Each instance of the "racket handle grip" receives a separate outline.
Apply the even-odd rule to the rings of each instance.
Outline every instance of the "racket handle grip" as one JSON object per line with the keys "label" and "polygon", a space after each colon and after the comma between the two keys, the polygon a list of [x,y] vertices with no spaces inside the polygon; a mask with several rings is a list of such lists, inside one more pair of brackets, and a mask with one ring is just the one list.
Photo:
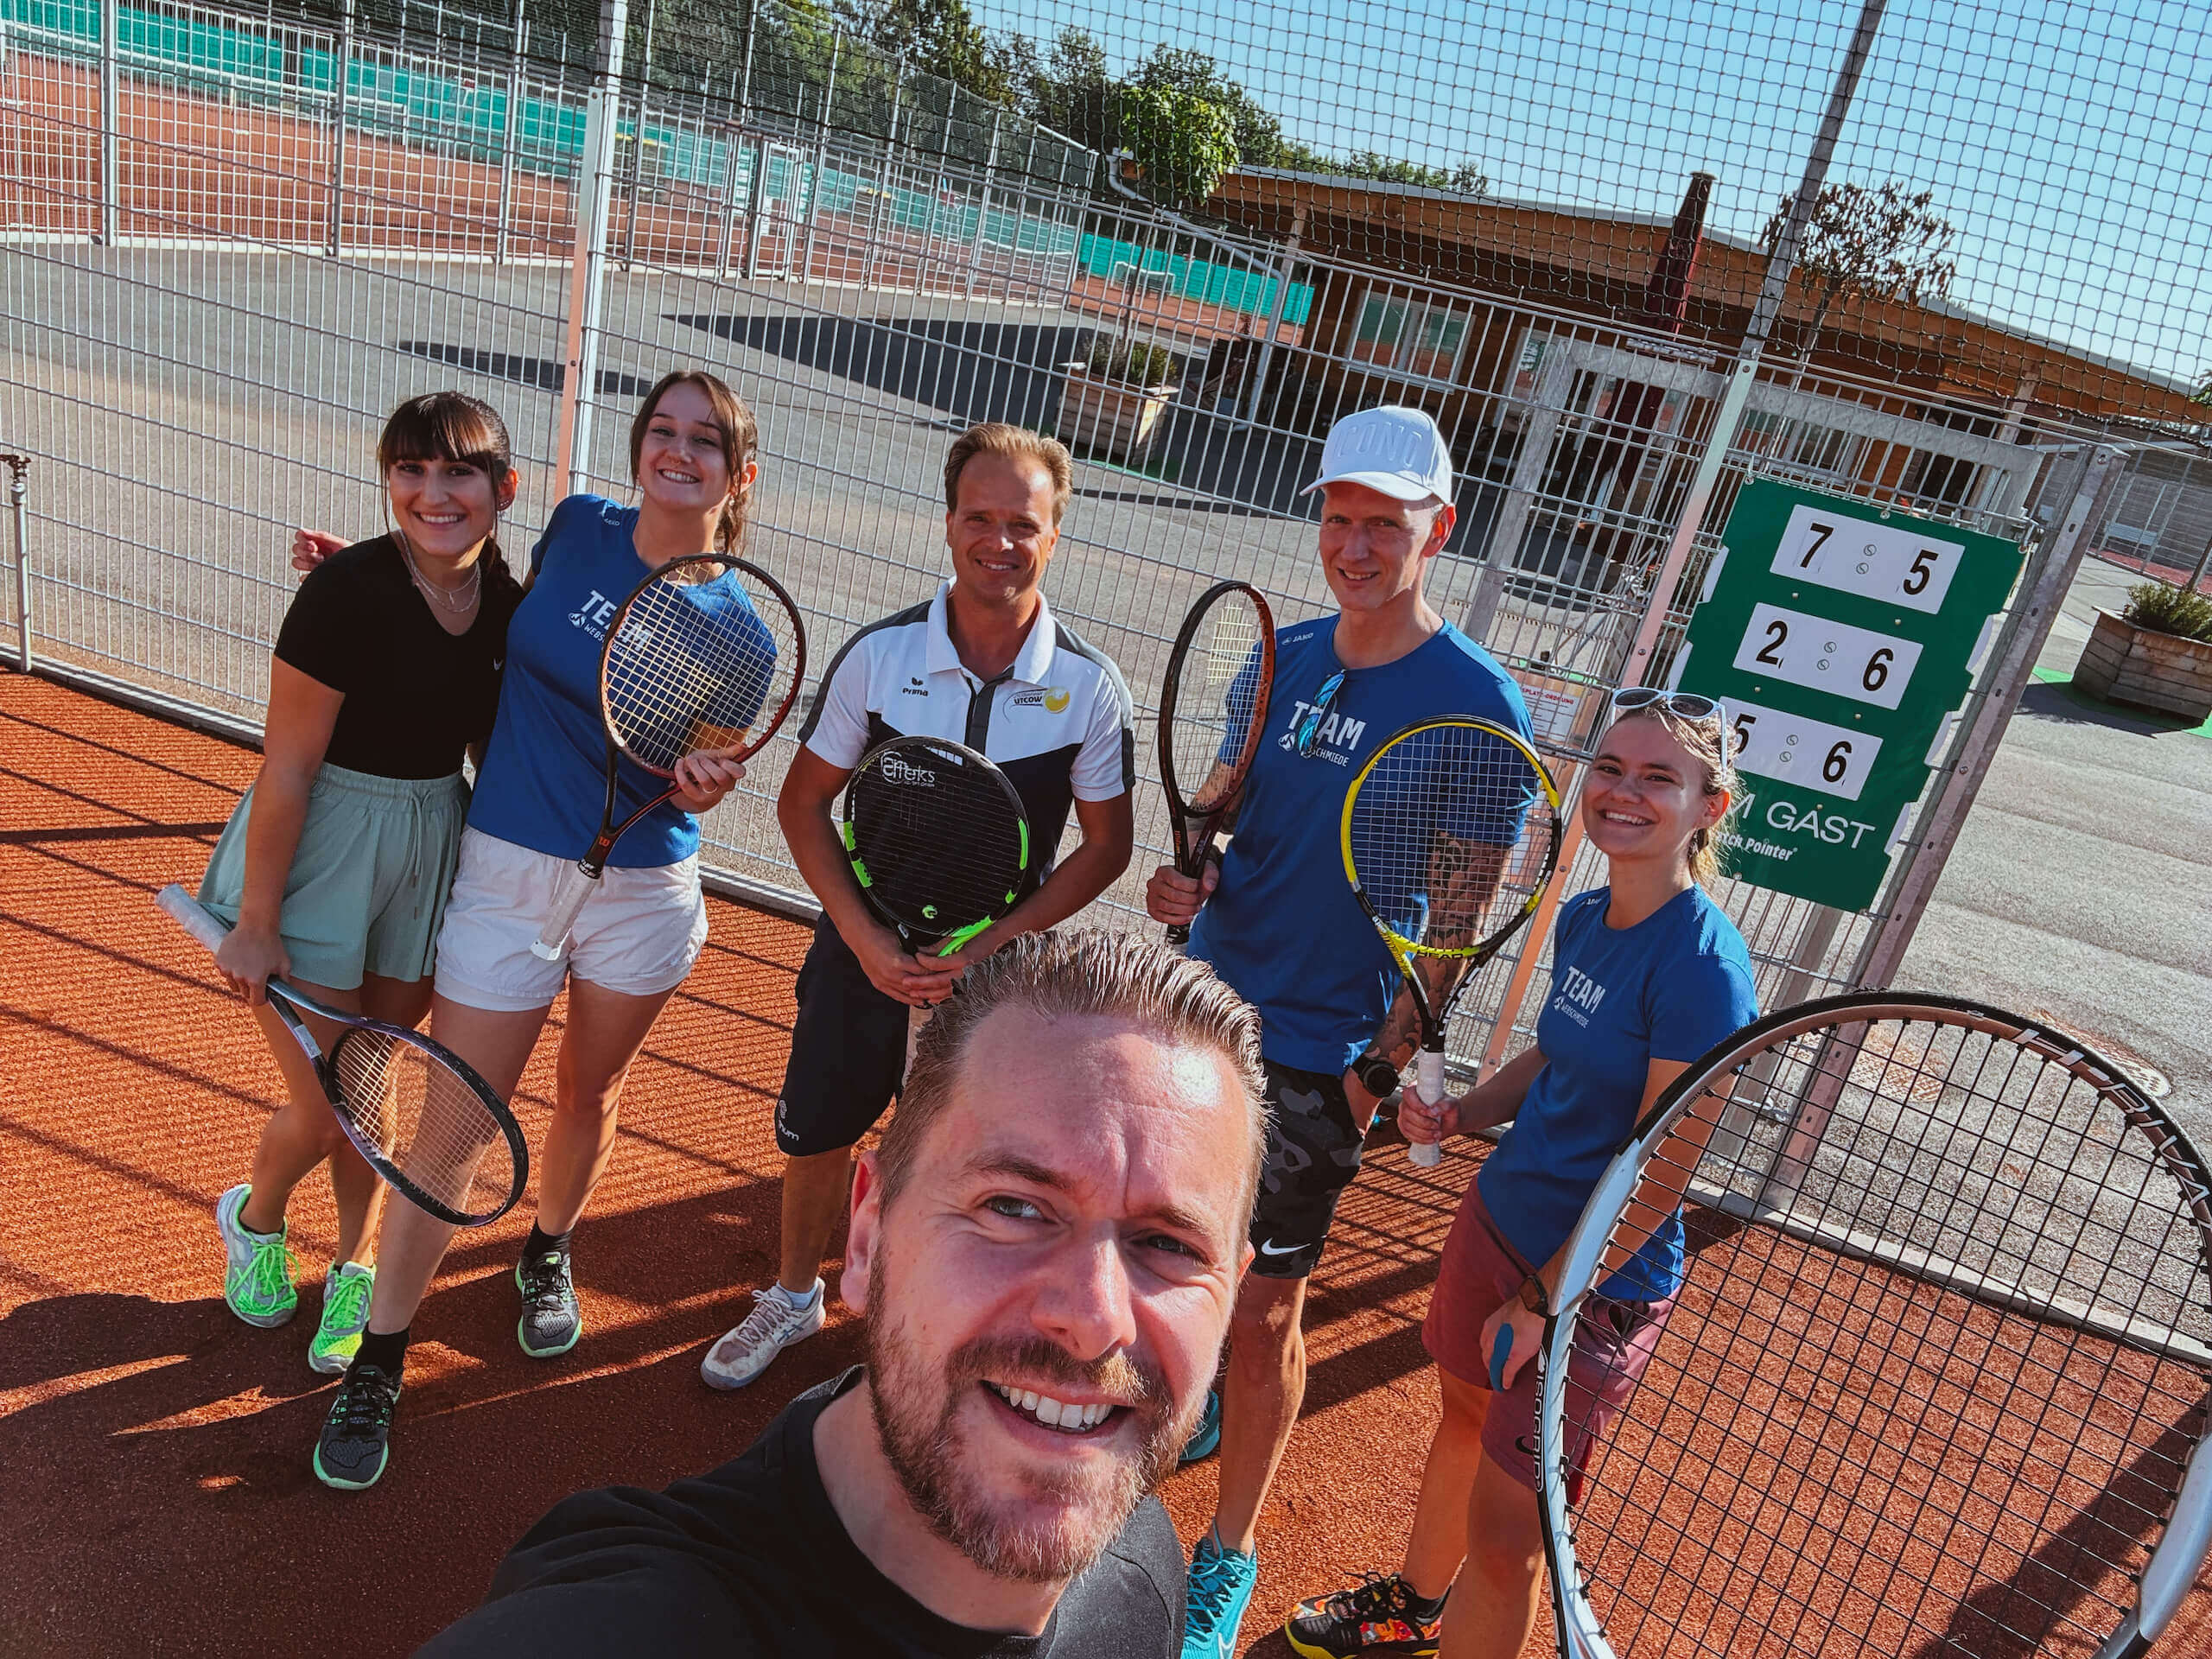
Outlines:
{"label": "racket handle grip", "polygon": [[156,904],[183,929],[185,932],[211,952],[222,945],[230,930],[196,900],[181,885],[171,884],[162,888],[156,896]]}
{"label": "racket handle grip", "polygon": [[533,955],[543,961],[559,961],[563,956],[574,925],[598,880],[578,864],[564,872],[563,882],[556,887],[553,906],[541,931],[530,946]]}
{"label": "racket handle grip", "polygon": [[[1446,1087],[1444,1052],[1423,1048],[1418,1054],[1416,1061],[1416,1079],[1422,1098],[1433,1105],[1444,1097]],[[1434,1167],[1441,1162],[1441,1147],[1438,1143],[1412,1142],[1409,1146],[1408,1162],[1420,1167]]]}
{"label": "racket handle grip", "polygon": [[1190,925],[1184,924],[1173,924],[1166,926],[1164,936],[1164,942],[1167,946],[1179,950],[1187,946],[1191,935]]}

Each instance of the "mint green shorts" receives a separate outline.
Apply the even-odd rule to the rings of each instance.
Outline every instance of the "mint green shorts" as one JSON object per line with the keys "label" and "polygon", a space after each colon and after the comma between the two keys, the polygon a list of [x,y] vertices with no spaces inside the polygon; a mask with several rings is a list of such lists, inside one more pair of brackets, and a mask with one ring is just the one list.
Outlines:
{"label": "mint green shorts", "polygon": [[[437,935],[451,886],[470,792],[461,773],[425,781],[389,779],[324,764],[315,777],[302,834],[287,877],[279,930],[294,978],[338,990],[358,988],[366,973],[399,981],[419,981],[432,971]],[[247,830],[254,797],[250,789],[231,816],[198,892],[200,901],[227,925],[235,925],[244,887]]]}

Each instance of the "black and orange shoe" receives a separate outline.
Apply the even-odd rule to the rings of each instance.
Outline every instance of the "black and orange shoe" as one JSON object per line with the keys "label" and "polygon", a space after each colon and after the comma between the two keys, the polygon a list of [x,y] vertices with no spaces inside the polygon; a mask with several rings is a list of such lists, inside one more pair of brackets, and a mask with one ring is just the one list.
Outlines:
{"label": "black and orange shoe", "polygon": [[1283,1629],[1292,1649],[1307,1659],[1353,1659],[1354,1656],[1413,1656],[1419,1659],[1431,1659],[1438,1653],[1444,1597],[1429,1603],[1418,1599],[1397,1574],[1370,1574],[1355,1588],[1300,1603]]}

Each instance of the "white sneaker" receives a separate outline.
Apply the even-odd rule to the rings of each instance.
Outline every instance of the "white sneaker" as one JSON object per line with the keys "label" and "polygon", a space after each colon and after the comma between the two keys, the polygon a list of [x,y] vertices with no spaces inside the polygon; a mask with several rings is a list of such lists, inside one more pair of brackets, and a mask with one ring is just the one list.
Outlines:
{"label": "white sneaker", "polygon": [[740,1389],[754,1380],[785,1348],[822,1330],[824,1321],[824,1285],[817,1277],[810,1297],[799,1301],[778,1282],[754,1294],[755,1306],[741,1322],[712,1345],[702,1361],[701,1375],[707,1386],[723,1390]]}

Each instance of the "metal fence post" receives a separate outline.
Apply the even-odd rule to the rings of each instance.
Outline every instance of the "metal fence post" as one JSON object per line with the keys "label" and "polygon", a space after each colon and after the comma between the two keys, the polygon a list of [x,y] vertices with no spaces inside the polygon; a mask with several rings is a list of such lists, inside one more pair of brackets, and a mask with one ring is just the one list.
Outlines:
{"label": "metal fence post", "polygon": [[118,157],[119,122],[118,66],[119,13],[118,0],[99,0],[99,34],[101,212],[100,242],[105,247],[114,248],[118,238],[120,193]]}
{"label": "metal fence post", "polygon": [[832,50],[823,92],[818,106],[817,140],[806,194],[806,229],[798,279],[803,283],[811,280],[816,250],[817,226],[821,209],[822,185],[826,168],[828,137],[842,44],[842,29],[833,29]]}
{"label": "metal fence post", "polygon": [[526,0],[515,0],[511,49],[511,60],[503,124],[497,229],[493,257],[494,265],[504,264],[509,255],[512,228],[514,172],[524,91],[524,49]]}
{"label": "metal fence post", "polygon": [[995,110],[992,130],[977,204],[977,221],[973,239],[965,285],[966,296],[972,298],[981,268],[992,188],[993,173],[997,165],[1003,113],[1002,110]]}
{"label": "metal fence post", "polygon": [[627,0],[600,0],[595,71],[587,109],[586,141],[578,177],[575,239],[573,250],[564,370],[557,429],[557,473],[565,479],[568,493],[582,493],[587,486],[591,454],[592,400],[595,395],[605,283],[605,251],[613,184],[614,124],[626,24]]}
{"label": "metal fence post", "polygon": [[630,270],[633,257],[645,135],[652,53],[652,39],[657,11],[657,0],[648,0],[642,63],[635,110],[628,175],[627,206],[621,256],[623,270]]}
{"label": "metal fence post", "polygon": [[2091,458],[2069,508],[2009,620],[1989,669],[1984,691],[1946,767],[1936,775],[1915,824],[1911,858],[1892,887],[1884,919],[1870,936],[1852,977],[1855,987],[1880,988],[1892,983],[2047,639],[2124,470],[2121,449],[2101,445]]}
{"label": "metal fence post", "polygon": [[345,178],[346,115],[354,22],[354,0],[343,0],[333,92],[332,149],[327,213],[326,255],[338,257],[342,244],[342,196]]}
{"label": "metal fence post", "polygon": [[29,457],[14,454],[0,454],[0,464],[10,469],[10,504],[14,543],[18,624],[17,667],[28,674],[34,667],[27,511],[27,473],[30,463]]}

